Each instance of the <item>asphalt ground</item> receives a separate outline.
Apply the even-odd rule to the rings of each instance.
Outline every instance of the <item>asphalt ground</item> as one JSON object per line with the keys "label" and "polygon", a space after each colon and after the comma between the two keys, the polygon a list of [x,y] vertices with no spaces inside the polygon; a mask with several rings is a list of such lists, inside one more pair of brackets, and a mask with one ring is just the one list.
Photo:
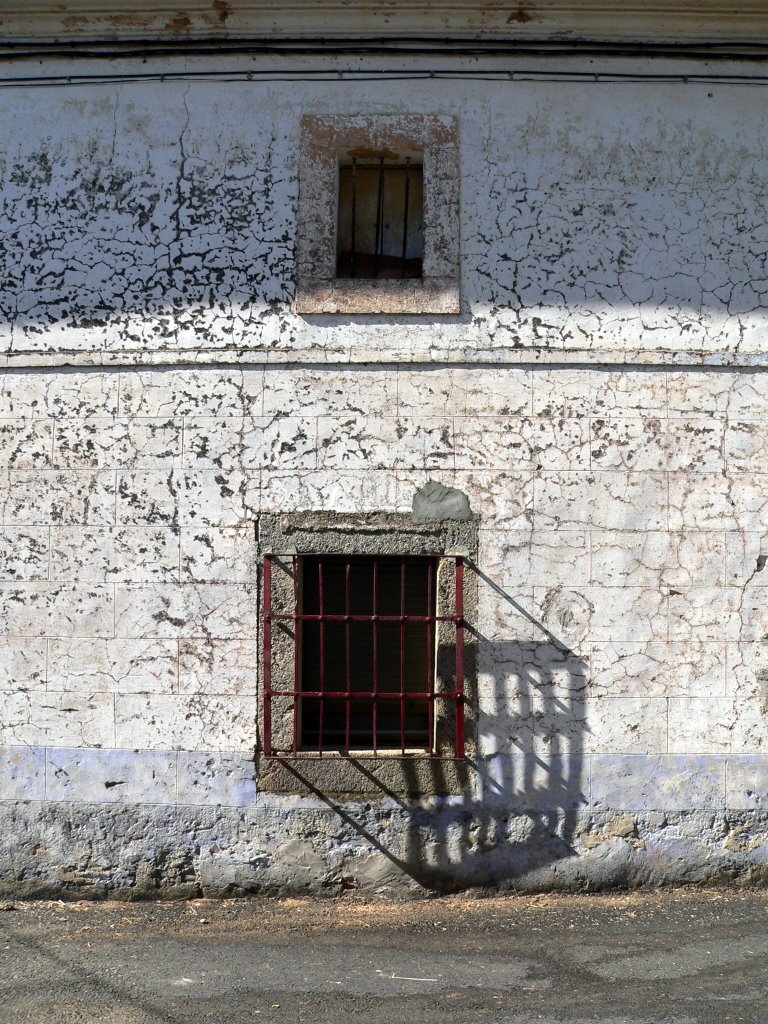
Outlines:
{"label": "asphalt ground", "polygon": [[326,899],[266,899],[148,903],[15,903],[0,911],[0,1022],[46,1024],[255,1024],[511,1024],[689,1024],[768,1023],[768,892],[720,890],[620,895],[555,895],[482,898],[457,896],[398,903],[364,900],[352,895]]}

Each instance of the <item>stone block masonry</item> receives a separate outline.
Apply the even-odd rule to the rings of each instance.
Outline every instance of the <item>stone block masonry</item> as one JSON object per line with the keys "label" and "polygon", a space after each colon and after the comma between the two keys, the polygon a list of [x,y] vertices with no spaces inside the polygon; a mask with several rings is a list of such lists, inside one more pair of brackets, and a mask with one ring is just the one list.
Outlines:
{"label": "stone block masonry", "polygon": [[[765,354],[765,176],[768,109],[759,86],[658,82],[640,59],[611,66],[639,75],[632,83],[483,80],[349,81],[146,81],[3,90],[2,233],[5,257],[0,298],[0,888],[3,893],[118,896],[359,889],[408,893],[471,886],[547,889],[765,878],[768,829],[768,366]],[[262,527],[269,517],[320,513],[407,522],[416,493],[440,495],[477,527],[478,552],[466,569],[472,590],[470,757],[455,774],[426,758],[398,773],[359,762],[307,774],[298,760],[276,768],[262,757]],[[401,114],[450,122],[457,145],[459,281],[451,284],[461,312],[449,315],[298,314],[296,306],[301,117],[349,117],[397,122]]]}
{"label": "stone block masonry", "polygon": [[[504,884],[527,888],[762,876],[761,852],[768,827],[768,716],[764,686],[766,610],[758,471],[746,475],[741,457],[743,431],[768,429],[768,389],[761,405],[762,375],[709,370],[625,371],[618,385],[611,369],[383,367],[354,369],[199,369],[73,372],[67,375],[73,409],[50,407],[60,381],[58,372],[8,372],[3,381],[0,689],[0,811],[14,846],[0,862],[6,891],[159,892],[324,889],[350,884],[371,888]],[[479,514],[477,759],[463,793],[403,803],[380,791],[360,798],[259,793],[258,773],[260,657],[258,519],[266,512],[409,510],[416,491],[429,477],[462,491]],[[692,392],[722,396],[728,383],[732,404],[749,400],[748,419],[711,410],[706,421]],[[58,438],[82,440],[84,468]],[[689,493],[708,495],[709,504],[688,512]],[[112,415],[97,417],[95,406],[112,394]],[[45,465],[29,467],[43,435]],[[159,421],[164,443],[147,441]],[[288,417],[278,412],[288,395],[294,405]]]}

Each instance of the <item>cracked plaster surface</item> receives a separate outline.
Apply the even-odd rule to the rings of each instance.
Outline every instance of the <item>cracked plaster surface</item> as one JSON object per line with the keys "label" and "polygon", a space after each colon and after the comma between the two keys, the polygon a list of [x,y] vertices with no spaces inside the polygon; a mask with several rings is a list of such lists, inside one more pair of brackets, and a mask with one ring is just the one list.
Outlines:
{"label": "cracked plaster surface", "polygon": [[[66,90],[14,92],[0,169],[3,184],[2,227],[7,269],[0,304],[1,348],[15,358],[84,358],[177,359],[266,357],[348,361],[519,358],[521,351],[540,351],[561,359],[601,352],[641,359],[655,352],[751,358],[761,355],[766,305],[765,110],[753,90],[714,90],[692,111],[685,87],[647,83],[638,89],[614,87],[612,105],[601,104],[593,86],[572,83],[566,91],[529,83],[489,83],[462,100],[451,83],[431,83],[428,102],[392,82],[389,109],[401,104],[459,118],[463,313],[456,317],[379,319],[374,325],[343,316],[302,318],[289,311],[294,296],[300,118],[307,108],[338,113],[343,97],[335,84],[293,85],[290,95],[264,83],[189,83],[95,86],[73,98]],[[357,109],[380,110],[376,84],[357,83]]]}
{"label": "cracked plaster surface", "polygon": [[[253,753],[259,741],[258,513],[409,511],[414,492],[432,478],[465,492],[479,517],[479,736],[482,775],[456,814],[483,814],[486,799],[562,814],[590,807],[747,809],[768,805],[768,373],[662,365],[674,351],[748,360],[765,346],[765,111],[744,100],[725,117],[721,94],[690,121],[690,108],[654,85],[665,100],[661,135],[646,98],[617,90],[615,108],[601,108],[583,87],[566,94],[515,83],[517,103],[508,103],[504,85],[482,90],[470,106],[436,83],[429,101],[458,114],[461,144],[463,312],[461,317],[368,323],[344,318],[300,319],[289,311],[295,279],[296,149],[302,85],[292,100],[258,86],[207,90],[193,85],[84,90],[79,100],[23,95],[0,164],[6,182],[1,216],[9,276],[0,302],[0,343],[19,359],[126,359],[126,369],[0,371],[0,742],[15,766],[0,787],[19,799],[18,778],[43,798],[47,771],[68,767],[52,780],[48,800],[256,805]],[[312,816],[286,818],[292,797],[276,798],[275,845],[294,837]],[[576,368],[546,362],[608,353],[624,362],[617,368]],[[728,828],[697,823],[711,850],[726,841],[745,845]],[[317,85],[312,102],[323,109],[339,102],[331,84]],[[525,845],[523,822],[492,825]],[[246,117],[258,88],[270,118]],[[516,368],[505,362],[548,352],[540,364]],[[632,368],[627,363],[643,352],[655,366]],[[137,367],[144,358],[190,366]]]}
{"label": "cracked plaster surface", "polygon": [[[745,472],[744,423],[755,438],[768,422],[768,392],[760,374],[731,371],[651,371],[482,369],[312,369],[124,371],[69,374],[66,388],[57,372],[5,374],[2,392],[10,438],[0,490],[0,592],[5,656],[0,684],[7,693],[73,693],[113,701],[123,697],[167,700],[147,744],[206,742],[217,733],[185,726],[183,697],[256,697],[259,659],[258,566],[254,525],[259,513],[312,509],[409,511],[413,493],[431,477],[464,490],[481,517],[478,633],[491,658],[480,685],[480,752],[545,749],[584,753],[708,754],[768,752],[767,645],[768,515],[761,472]],[[39,435],[25,425],[52,423],[47,468],[19,468],[39,451]],[[87,443],[94,456],[75,459],[54,443],[57,436]],[[238,745],[257,742],[257,706],[252,703],[250,725],[237,725]],[[51,737],[73,734],[62,723],[78,711],[51,711]],[[523,657],[516,671],[529,688],[529,708],[505,666]],[[551,660],[562,646],[574,661],[565,674]],[[565,699],[565,715],[552,702],[552,685]],[[35,726],[36,743],[47,735],[44,717]],[[96,415],[103,400],[112,414]],[[124,743],[134,726],[122,725]]]}

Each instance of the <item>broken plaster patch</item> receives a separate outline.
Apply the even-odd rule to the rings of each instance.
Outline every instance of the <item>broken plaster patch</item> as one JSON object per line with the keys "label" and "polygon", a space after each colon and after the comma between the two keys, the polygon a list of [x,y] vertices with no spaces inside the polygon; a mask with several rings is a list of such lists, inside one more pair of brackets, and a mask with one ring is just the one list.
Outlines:
{"label": "broken plaster patch", "polygon": [[466,521],[472,519],[473,515],[467,495],[457,488],[447,486],[431,479],[414,495],[412,504],[414,524],[420,524],[445,520]]}

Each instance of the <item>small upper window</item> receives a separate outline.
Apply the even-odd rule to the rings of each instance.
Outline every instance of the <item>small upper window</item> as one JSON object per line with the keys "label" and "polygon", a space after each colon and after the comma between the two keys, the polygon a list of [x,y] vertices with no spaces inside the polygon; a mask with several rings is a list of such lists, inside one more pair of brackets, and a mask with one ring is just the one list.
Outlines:
{"label": "small upper window", "polygon": [[444,315],[460,313],[459,272],[459,181],[458,124],[451,116],[400,115],[312,116],[302,117],[296,247],[296,294],[292,309],[299,314],[325,314]]}
{"label": "small upper window", "polygon": [[423,153],[398,154],[389,150],[377,153],[368,149],[345,154],[340,158],[338,200],[337,257],[337,278],[390,279],[422,277],[424,240],[423,233]]}

